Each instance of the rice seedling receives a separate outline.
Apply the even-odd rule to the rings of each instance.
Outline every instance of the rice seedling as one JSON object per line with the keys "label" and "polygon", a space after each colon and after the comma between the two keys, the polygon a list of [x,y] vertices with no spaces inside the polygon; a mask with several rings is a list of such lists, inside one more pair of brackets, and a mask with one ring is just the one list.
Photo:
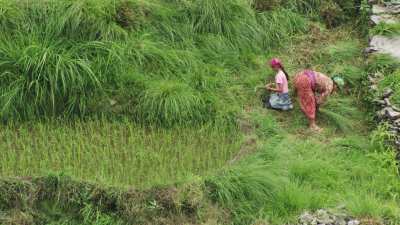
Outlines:
{"label": "rice seedling", "polygon": [[237,132],[208,125],[201,126],[196,129],[186,128],[163,129],[137,126],[127,120],[119,122],[108,122],[104,120],[94,120],[86,122],[74,122],[69,125],[62,126],[58,123],[36,123],[21,125],[10,125],[1,127],[0,135],[5,141],[0,144],[0,149],[4,150],[0,159],[0,176],[4,177],[15,176],[21,177],[42,175],[51,171],[62,172],[78,178],[106,184],[132,185],[143,188],[158,184],[172,183],[178,180],[194,175],[204,175],[224,165],[240,149],[241,137]]}

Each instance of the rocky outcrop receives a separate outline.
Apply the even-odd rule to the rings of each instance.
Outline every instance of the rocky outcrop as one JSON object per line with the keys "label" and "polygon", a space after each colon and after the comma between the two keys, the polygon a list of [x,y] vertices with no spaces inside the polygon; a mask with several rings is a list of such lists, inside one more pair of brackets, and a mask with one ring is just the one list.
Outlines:
{"label": "rocky outcrop", "polygon": [[[384,91],[379,94],[378,86],[380,79],[386,75],[377,73],[369,76],[370,87],[370,91],[372,91],[374,96],[379,96],[372,101],[377,107],[376,118],[378,122],[388,124],[388,130],[393,138],[393,143],[398,151],[400,157],[400,109],[391,103],[390,98],[393,94],[393,90],[389,88],[384,89]],[[400,23],[400,0],[394,0],[380,4],[375,1],[370,0],[369,3],[372,4],[372,13],[371,20],[375,26],[381,23],[391,24],[396,23]],[[377,35],[370,38],[370,47],[365,50],[366,53],[381,53],[388,54],[400,60],[400,36],[389,37],[385,36]]]}
{"label": "rocky outcrop", "polygon": [[400,61],[400,37],[388,37],[380,35],[376,35],[371,38],[370,45],[370,49],[374,52],[380,53],[389,54],[394,57],[399,59]]}
{"label": "rocky outcrop", "polygon": [[322,209],[321,209],[319,210],[318,210],[314,213],[305,212],[299,217],[299,221],[298,225],[360,225],[361,223],[359,220],[352,218],[346,214]]}
{"label": "rocky outcrop", "polygon": [[[386,2],[383,4],[376,4],[376,1],[368,1],[373,4],[372,6],[372,14],[370,18],[372,25],[378,25],[382,23],[389,24],[393,24],[400,23],[400,1],[395,0],[390,2]],[[366,51],[369,53],[375,52],[389,54],[396,58],[400,59],[400,36],[390,37],[379,35],[371,37],[370,46]]]}

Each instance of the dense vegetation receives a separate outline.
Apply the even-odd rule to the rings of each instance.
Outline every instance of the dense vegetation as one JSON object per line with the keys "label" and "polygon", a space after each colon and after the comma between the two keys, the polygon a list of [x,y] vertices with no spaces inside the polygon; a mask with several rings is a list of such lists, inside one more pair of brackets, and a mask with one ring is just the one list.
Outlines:
{"label": "dense vegetation", "polygon": [[[302,211],[343,206],[353,216],[396,224],[400,222],[398,173],[394,154],[386,145],[388,135],[382,127],[369,135],[371,117],[361,104],[370,98],[362,90],[362,81],[370,72],[394,73],[383,81],[397,88],[397,64],[385,56],[379,56],[366,66],[361,51],[364,41],[366,8],[358,9],[354,1],[338,0],[228,0],[170,0],[166,1],[116,0],[78,0],[16,1],[0,0],[0,102],[3,125],[0,132],[0,176],[8,178],[0,179],[0,224],[91,224],[252,224],[256,222],[277,224],[292,223]],[[325,131],[318,136],[305,131],[306,122],[298,108],[290,113],[274,113],[261,108],[260,98],[266,93],[254,92],[255,87],[274,77],[264,63],[273,56],[281,57],[291,76],[310,62],[317,70],[330,74],[340,74],[345,77],[349,91],[333,97],[321,112],[320,119]]]}

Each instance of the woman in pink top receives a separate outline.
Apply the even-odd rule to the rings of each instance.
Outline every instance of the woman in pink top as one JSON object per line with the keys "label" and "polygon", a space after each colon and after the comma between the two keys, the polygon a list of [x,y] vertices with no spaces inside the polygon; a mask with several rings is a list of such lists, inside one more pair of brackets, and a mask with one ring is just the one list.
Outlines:
{"label": "woman in pink top", "polygon": [[288,83],[289,77],[282,64],[280,60],[275,58],[271,60],[270,65],[273,70],[277,72],[276,76],[275,77],[275,84],[270,83],[266,85],[266,89],[270,91],[274,92],[270,97],[269,102],[269,106],[274,109],[283,110],[285,111],[293,108],[293,106],[290,98],[289,93]]}

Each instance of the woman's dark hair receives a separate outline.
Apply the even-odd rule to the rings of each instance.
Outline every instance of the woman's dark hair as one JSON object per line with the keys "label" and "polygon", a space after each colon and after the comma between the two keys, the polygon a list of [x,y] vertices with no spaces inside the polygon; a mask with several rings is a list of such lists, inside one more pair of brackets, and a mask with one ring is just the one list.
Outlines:
{"label": "woman's dark hair", "polygon": [[281,66],[281,69],[284,73],[286,77],[287,81],[289,81],[289,79],[290,79],[288,74],[283,66]]}

